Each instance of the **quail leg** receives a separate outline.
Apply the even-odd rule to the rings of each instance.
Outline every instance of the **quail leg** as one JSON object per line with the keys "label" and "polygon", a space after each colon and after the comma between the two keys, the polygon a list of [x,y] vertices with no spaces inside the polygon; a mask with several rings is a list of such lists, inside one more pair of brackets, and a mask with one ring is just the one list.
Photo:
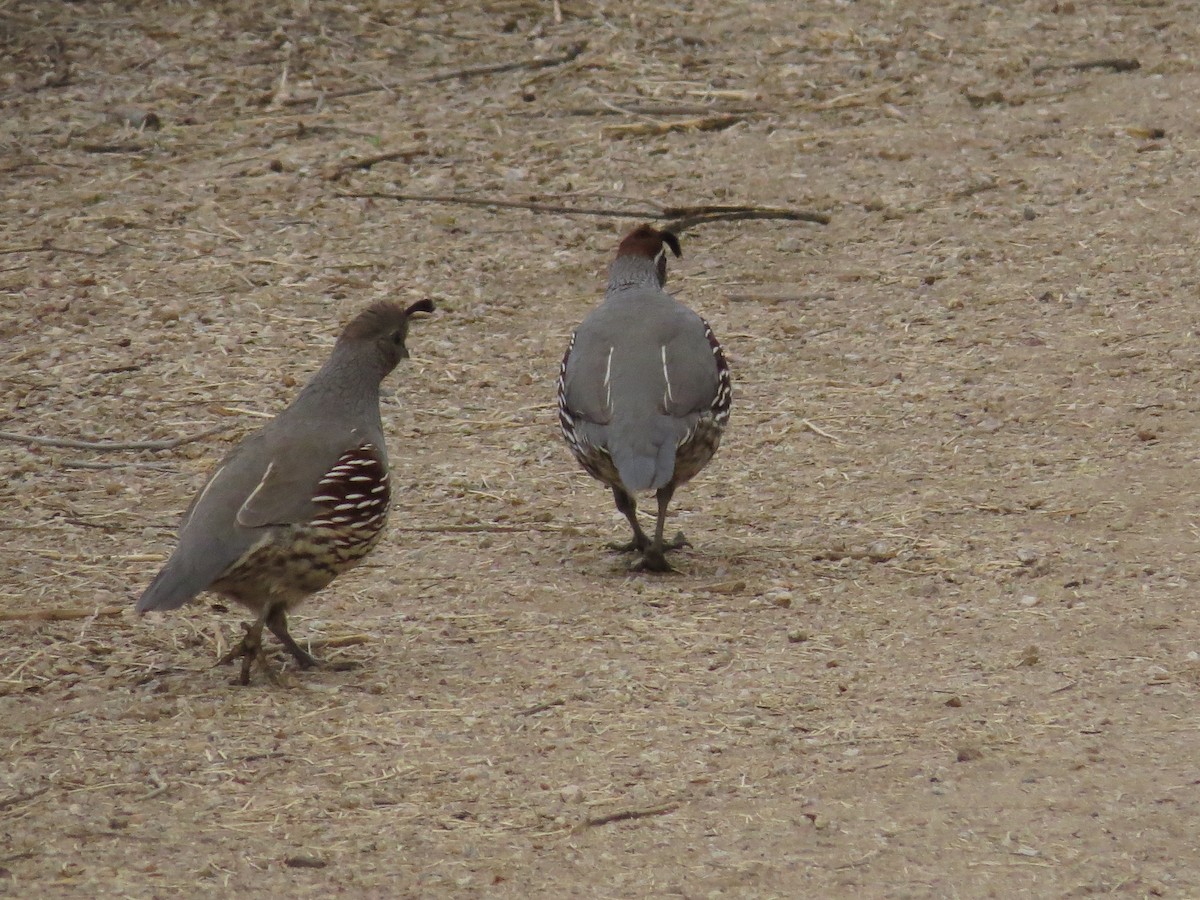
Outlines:
{"label": "quail leg", "polygon": [[313,656],[301,647],[290,634],[288,629],[286,608],[282,605],[275,605],[268,613],[265,619],[265,624],[304,669],[318,666],[337,671],[342,671],[355,668],[355,663],[348,661],[342,661],[330,663]]}
{"label": "quail leg", "polygon": [[656,492],[658,511],[654,540],[643,551],[642,557],[630,568],[635,571],[670,572],[676,571],[666,560],[665,551],[669,549],[679,549],[685,546],[690,546],[683,533],[679,532],[671,542],[664,542],[664,530],[668,507],[674,491],[674,486],[669,484]]}
{"label": "quail leg", "polygon": [[617,509],[628,519],[633,531],[633,539],[626,544],[612,543],[608,545],[608,549],[619,552],[644,552],[650,547],[651,543],[637,520],[635,498],[619,486],[613,486],[612,490]]}
{"label": "quail leg", "polygon": [[301,667],[306,669],[319,665],[321,661],[300,647],[288,631],[286,608],[281,604],[270,607],[265,617],[265,624],[297,661]]}
{"label": "quail leg", "polygon": [[275,680],[275,674],[268,664],[263,651],[261,639],[265,616],[260,616],[253,624],[242,623],[246,633],[243,639],[218,661],[218,665],[230,664],[234,659],[242,658],[242,662],[239,683],[248,686],[253,663],[257,660],[271,679]]}

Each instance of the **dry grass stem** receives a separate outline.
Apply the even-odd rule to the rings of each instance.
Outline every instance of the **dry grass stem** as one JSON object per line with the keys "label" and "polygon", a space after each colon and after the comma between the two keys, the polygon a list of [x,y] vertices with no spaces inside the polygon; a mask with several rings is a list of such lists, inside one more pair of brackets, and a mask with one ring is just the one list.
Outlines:
{"label": "dry grass stem", "polygon": [[91,609],[74,609],[58,608],[15,610],[0,610],[0,621],[35,621],[52,622],[117,616],[126,611],[127,607],[110,606]]}
{"label": "dry grass stem", "polygon": [[121,442],[101,441],[86,441],[75,439],[36,436],[0,431],[0,441],[8,441],[40,446],[74,449],[83,449],[101,452],[148,450],[157,451],[174,449],[229,430],[235,426],[228,424],[222,424],[194,434],[170,439]]}
{"label": "dry grass stem", "polygon": [[623,810],[604,815],[588,818],[582,822],[578,828],[596,827],[618,822],[636,820],[655,817],[669,814],[679,809],[680,804],[675,802],[644,808]]}

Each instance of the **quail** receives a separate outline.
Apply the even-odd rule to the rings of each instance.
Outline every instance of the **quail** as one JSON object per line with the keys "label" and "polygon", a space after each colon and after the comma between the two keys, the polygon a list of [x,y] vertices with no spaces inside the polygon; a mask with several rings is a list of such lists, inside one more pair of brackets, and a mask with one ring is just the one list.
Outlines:
{"label": "quail", "polygon": [[[701,471],[716,452],[730,415],[731,377],[722,348],[705,320],[665,291],[667,248],[680,258],[680,244],[674,233],[644,225],[630,232],[620,244],[610,270],[606,297],[575,330],[562,361],[558,386],[559,421],[564,438],[582,467],[594,478],[611,487],[617,508],[632,526],[633,541],[613,548],[640,553],[632,568],[659,572],[671,570],[664,551],[688,545],[682,533],[669,543],[664,541],[665,519],[674,491]],[[636,493],[653,490],[657,495],[657,520],[653,538],[648,538],[637,520]]]}
{"label": "quail", "polygon": [[283,412],[243,441],[219,463],[182,517],[176,549],[136,603],[137,612],[177,609],[205,590],[230,599],[258,614],[243,638],[220,662],[242,658],[240,682],[248,685],[254,661],[263,659],[261,636],[265,625],[305,669],[320,662],[295,641],[288,631],[288,611],[362,559],[381,539],[390,500],[388,464],[379,403],[381,381],[409,354],[405,344],[411,315],[432,312],[434,304],[426,298],[406,308],[390,302],[378,302],[365,309],[346,326],[327,361]]}

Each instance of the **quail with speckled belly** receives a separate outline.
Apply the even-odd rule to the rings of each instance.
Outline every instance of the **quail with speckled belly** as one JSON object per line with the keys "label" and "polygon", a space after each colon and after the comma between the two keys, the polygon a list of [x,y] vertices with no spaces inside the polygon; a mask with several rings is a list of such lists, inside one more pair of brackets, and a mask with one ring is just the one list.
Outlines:
{"label": "quail with speckled belly", "polygon": [[[673,233],[642,225],[623,238],[610,269],[608,289],[603,303],[584,319],[573,335],[561,364],[558,388],[559,417],[562,434],[580,464],[593,477],[611,486],[617,509],[626,517],[634,533],[631,543],[613,548],[641,554],[632,568],[660,572],[672,570],[664,551],[688,545],[681,532],[672,542],[664,542],[665,518],[675,490],[700,472],[716,452],[730,415],[731,377],[722,348],[705,320],[666,292],[666,249],[681,257],[679,241]],[[649,539],[637,520],[635,494],[655,490],[658,512],[654,537]]]}
{"label": "quail with speckled belly", "polygon": [[288,631],[288,611],[359,561],[377,544],[383,532],[390,500],[388,463],[379,404],[381,382],[408,354],[406,343],[410,316],[433,311],[432,301],[422,300],[407,307],[383,301],[366,308],[344,328],[328,360],[289,406],[264,427],[246,438],[219,464],[182,517],[177,547],[136,604],[137,612],[177,609],[206,589],[235,601],[258,614],[241,641],[220,662],[242,658],[240,682],[247,685],[256,659],[266,668],[261,639],[265,625],[304,669],[321,663],[295,641]]}

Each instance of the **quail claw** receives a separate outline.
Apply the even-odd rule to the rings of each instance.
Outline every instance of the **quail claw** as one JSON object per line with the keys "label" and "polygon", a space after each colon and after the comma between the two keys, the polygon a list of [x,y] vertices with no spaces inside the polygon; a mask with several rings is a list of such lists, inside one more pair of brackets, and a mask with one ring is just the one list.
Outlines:
{"label": "quail claw", "polygon": [[218,660],[217,665],[226,665],[239,658],[242,660],[241,669],[238,681],[241,685],[249,685],[250,675],[255,661],[259,662],[262,669],[273,682],[278,683],[278,677],[268,662],[261,643],[262,621],[242,624],[246,633],[243,639]]}
{"label": "quail claw", "polygon": [[645,551],[641,557],[630,566],[630,572],[649,572],[678,574],[678,570],[670,565],[662,551],[650,548]]}
{"label": "quail claw", "polygon": [[614,552],[644,552],[649,546],[649,542],[642,544],[636,540],[632,540],[627,542],[611,542],[605,545],[608,550]]}
{"label": "quail claw", "polygon": [[664,544],[664,549],[670,549],[675,550],[694,546],[687,539],[682,531],[679,531],[671,542]]}

